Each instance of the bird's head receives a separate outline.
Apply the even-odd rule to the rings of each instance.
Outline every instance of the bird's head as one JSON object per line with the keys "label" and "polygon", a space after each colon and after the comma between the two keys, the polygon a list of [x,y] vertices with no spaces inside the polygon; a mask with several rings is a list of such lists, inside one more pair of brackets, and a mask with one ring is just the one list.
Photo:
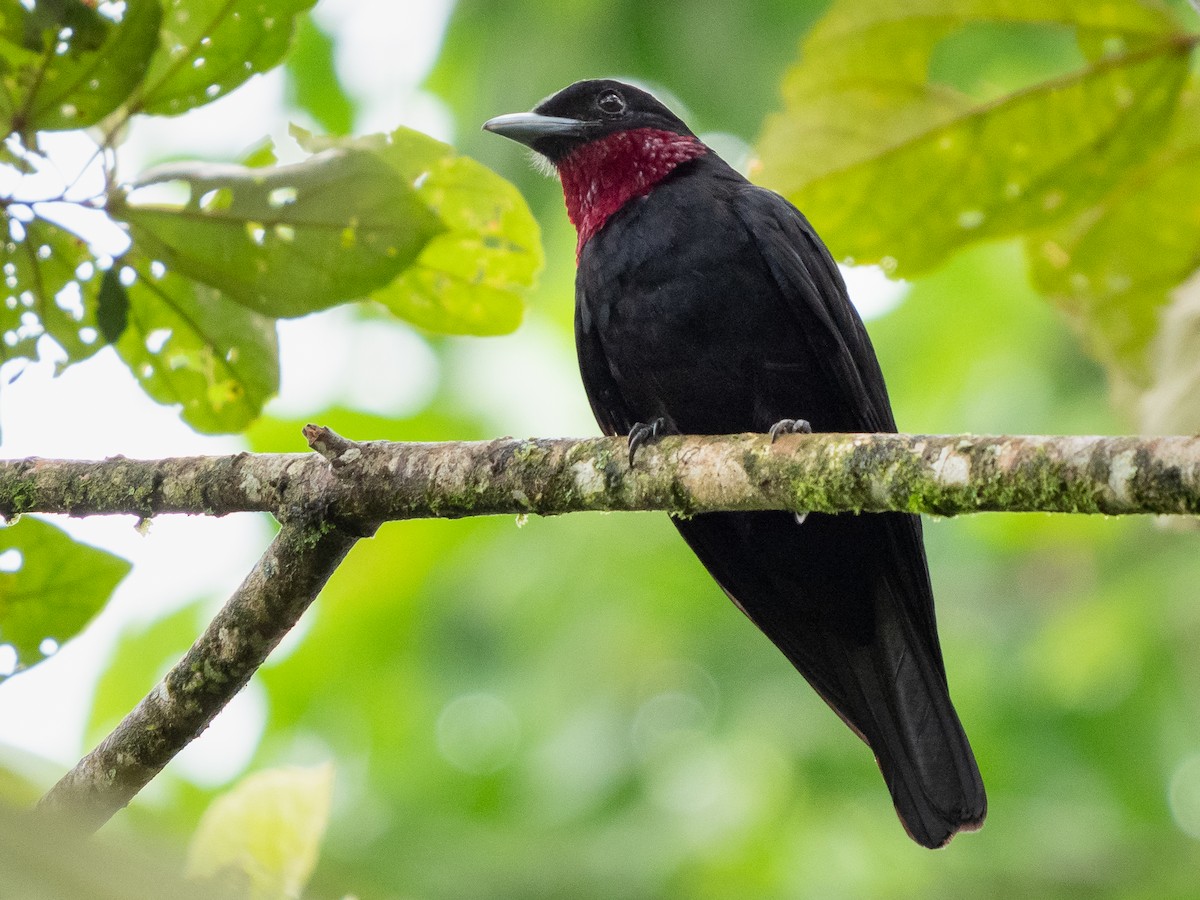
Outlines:
{"label": "bird's head", "polygon": [[685,123],[648,92],[616,80],[598,79],[577,82],[542,101],[530,112],[497,116],[484,123],[483,128],[526,145],[558,167],[577,149],[618,133],[649,129],[687,138],[695,137]]}
{"label": "bird's head", "polygon": [[568,214],[578,231],[580,252],[589,238],[605,224],[609,217],[633,198],[646,195],[681,164],[710,152],[679,117],[648,92],[613,79],[578,81],[538,104],[533,111],[497,116],[483,124],[487,130],[526,145],[550,162],[562,181]]}

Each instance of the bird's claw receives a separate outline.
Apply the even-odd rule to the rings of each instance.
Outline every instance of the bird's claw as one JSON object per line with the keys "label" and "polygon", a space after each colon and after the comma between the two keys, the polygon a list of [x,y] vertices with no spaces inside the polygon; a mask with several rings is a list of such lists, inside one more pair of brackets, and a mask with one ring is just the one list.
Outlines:
{"label": "bird's claw", "polygon": [[648,442],[659,437],[665,425],[665,420],[662,416],[649,423],[637,422],[630,430],[628,435],[629,461],[630,468],[634,468],[635,454],[639,447]]}
{"label": "bird's claw", "polygon": [[770,427],[768,434],[773,444],[781,434],[812,434],[812,429],[810,423],[804,419],[782,419]]}
{"label": "bird's claw", "polygon": [[[772,444],[782,434],[812,434],[811,424],[805,419],[782,419],[771,426],[768,432]],[[807,517],[809,512],[794,512],[794,519],[797,525],[802,525]]]}

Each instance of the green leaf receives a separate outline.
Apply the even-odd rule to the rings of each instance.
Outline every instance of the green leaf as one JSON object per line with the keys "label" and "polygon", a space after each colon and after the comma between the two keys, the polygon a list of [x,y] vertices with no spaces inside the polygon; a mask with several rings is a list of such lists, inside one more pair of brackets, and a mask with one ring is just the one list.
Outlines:
{"label": "green leaf", "polygon": [[93,50],[102,45],[111,25],[111,20],[102,15],[91,5],[73,0],[43,0],[28,8],[24,5],[14,5],[6,10],[0,10],[0,37],[16,45],[38,53],[44,48],[48,32],[54,37],[62,36],[75,51]]}
{"label": "green leaf", "polygon": [[437,215],[446,230],[428,243],[412,266],[393,282],[370,295],[395,314],[431,331],[484,335],[514,331],[524,315],[524,294],[533,286],[544,262],[539,225],[515,187],[476,161],[456,154],[452,147],[411,129],[401,128],[389,134],[340,142],[329,138],[317,138],[294,128],[293,133],[309,151],[341,144],[373,150],[406,180],[416,185],[417,196]]}
{"label": "green leaf", "polygon": [[307,111],[326,133],[345,136],[353,129],[355,106],[338,77],[335,65],[336,43],[308,15],[299,20],[294,47],[286,62],[288,100],[291,106]]}
{"label": "green leaf", "polygon": [[44,334],[54,339],[66,354],[68,363],[83,361],[104,346],[96,318],[97,272],[85,243],[73,234],[40,219],[23,223],[5,219],[9,239],[0,244],[0,265],[4,278],[3,302],[0,306],[0,331],[3,335],[0,351],[0,359],[23,357],[33,359],[38,357],[37,343]]}
{"label": "green leaf", "polygon": [[101,333],[107,343],[116,343],[123,334],[128,324],[129,302],[128,294],[121,283],[118,271],[111,268],[103,274],[97,300],[96,320]]}
{"label": "green leaf", "polygon": [[154,114],[175,115],[224,95],[256,74],[268,71],[279,63],[290,46],[297,15],[313,6],[314,0],[171,0],[166,5],[159,52],[154,57],[136,104],[137,110]]}
{"label": "green leaf", "polygon": [[7,644],[16,651],[19,669],[27,668],[47,657],[47,639],[59,646],[79,633],[108,600],[112,592],[131,568],[128,562],[107,552],[75,541],[59,529],[45,522],[25,517],[19,522],[0,529],[0,644]]}
{"label": "green leaf", "polygon": [[179,272],[217,288],[234,300],[262,314],[278,317],[300,316],[361,296],[391,281],[413,260],[440,225],[408,184],[374,153],[352,148],[319,153],[301,164],[264,168],[194,163],[164,167],[143,176],[138,186],[175,180],[184,182],[192,189],[189,203],[175,207],[128,204],[120,194],[109,198],[111,215],[129,223],[135,244]]}
{"label": "green leaf", "polygon": [[290,767],[256,772],[241,780],[234,788],[217,798],[203,814],[189,847],[186,875],[193,879],[217,879],[219,883],[248,883],[248,896],[257,900],[284,900],[300,896],[314,869],[330,814],[334,774],[333,765],[327,764],[311,768]]}
{"label": "green leaf", "polygon": [[10,166],[21,174],[26,175],[35,173],[37,169],[26,155],[19,153],[5,141],[0,146],[0,164]]}
{"label": "green leaf", "polygon": [[1171,291],[1200,267],[1200,122],[1195,118],[1200,106],[1194,99],[1178,116],[1172,136],[1143,164],[1130,172],[1121,184],[1093,207],[1058,228],[1029,236],[1027,241],[1034,284],[1073,318],[1091,350],[1117,379],[1135,387],[1147,387],[1154,372],[1150,351]]}
{"label": "green leaf", "polygon": [[229,300],[218,291],[190,280],[140,256],[132,255],[115,264],[127,300],[126,326],[115,348],[148,395],[162,404],[180,404],[182,418],[198,431],[209,433],[239,432],[258,416],[265,402],[278,391],[279,383],[278,347],[274,321]]}
{"label": "green leaf", "polygon": [[[418,193],[448,228],[429,242],[413,266],[396,281],[371,296],[399,316],[429,330],[446,333],[499,334],[515,330],[524,315],[524,293],[533,287],[544,262],[539,225],[515,187],[473,159],[454,155],[448,146],[446,155],[429,164],[419,177]],[[394,132],[393,148],[428,138],[415,132]]]}
{"label": "green leaf", "polygon": [[15,13],[5,15],[0,30],[0,114],[4,134],[81,128],[97,123],[118,107],[143,79],[157,44],[163,9],[157,0],[128,0],[118,23],[80,3],[39,4],[31,11],[17,5]]}
{"label": "green leaf", "polygon": [[[803,208],[835,252],[909,274],[926,270],[965,244],[1044,226],[1092,205],[1155,145],[1176,103],[1188,67],[1191,39],[1179,36],[1172,17],[1128,0],[1104,5],[985,0],[927,1],[891,6],[843,2],[810,35],[801,61],[785,82],[786,112],[769,120],[761,142],[763,180]],[[971,21],[999,21],[1075,27],[1077,38],[1115,50],[1068,77],[1046,81],[985,104],[926,81],[931,53],[946,36]]]}

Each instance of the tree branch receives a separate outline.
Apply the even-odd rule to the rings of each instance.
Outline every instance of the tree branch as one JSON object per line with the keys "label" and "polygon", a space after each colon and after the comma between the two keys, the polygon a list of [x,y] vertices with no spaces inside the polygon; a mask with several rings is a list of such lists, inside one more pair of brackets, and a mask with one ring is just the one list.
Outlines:
{"label": "tree branch", "polygon": [[315,453],[86,462],[30,459],[0,464],[0,511],[9,516],[26,512],[93,514],[227,513],[246,510],[271,511],[285,524],[262,558],[188,653],[107,738],[43,797],[39,807],[69,815],[85,833],[97,829],[136,795],[183,747],[201,733],[258,668],[315,597],[357,539],[387,519],[515,513],[553,514],[587,510],[665,510],[685,515],[718,510],[874,511],[901,510],[949,515],[987,510],[1105,513],[1200,513],[1200,438],[941,436],[817,434],[785,436],[773,443],[763,435],[665,438],[639,451],[636,469],[629,469],[627,442],[617,438],[538,440],[430,444],[356,443],[315,425],[304,432]]}
{"label": "tree branch", "polygon": [[285,524],[245,580],[187,653],[120,724],[41,799],[39,808],[62,816],[83,833],[92,833],[123,807],[180,751],[201,733],[248,680],[311,603],[358,537],[325,524]]}
{"label": "tree branch", "polygon": [[876,511],[899,510],[949,516],[978,511],[1028,511],[1118,514],[1200,514],[1200,437],[1126,437],[818,434],[783,436],[773,445],[766,436],[668,437],[638,451],[636,470],[628,467],[625,440],[608,438],[436,443],[350,442],[314,425],[305,432],[324,454],[254,454],[150,460],[113,459],[91,462],[31,459],[0,463],[0,514],[35,512],[81,515],[125,513],[147,517],[164,513],[224,515],[236,511],[268,511],[285,520],[299,511],[321,509],[332,521],[373,523],[395,519],[529,513],[549,515],[581,511],[665,510],[685,515],[717,510]]}

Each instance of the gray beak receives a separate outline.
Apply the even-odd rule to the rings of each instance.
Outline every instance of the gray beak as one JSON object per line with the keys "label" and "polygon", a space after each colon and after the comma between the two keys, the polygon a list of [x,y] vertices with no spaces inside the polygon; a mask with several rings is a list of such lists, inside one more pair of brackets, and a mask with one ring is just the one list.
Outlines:
{"label": "gray beak", "polygon": [[594,124],[585,121],[561,117],[547,116],[532,112],[501,115],[493,118],[483,124],[483,129],[531,147],[535,141],[545,138],[566,137],[583,137]]}

